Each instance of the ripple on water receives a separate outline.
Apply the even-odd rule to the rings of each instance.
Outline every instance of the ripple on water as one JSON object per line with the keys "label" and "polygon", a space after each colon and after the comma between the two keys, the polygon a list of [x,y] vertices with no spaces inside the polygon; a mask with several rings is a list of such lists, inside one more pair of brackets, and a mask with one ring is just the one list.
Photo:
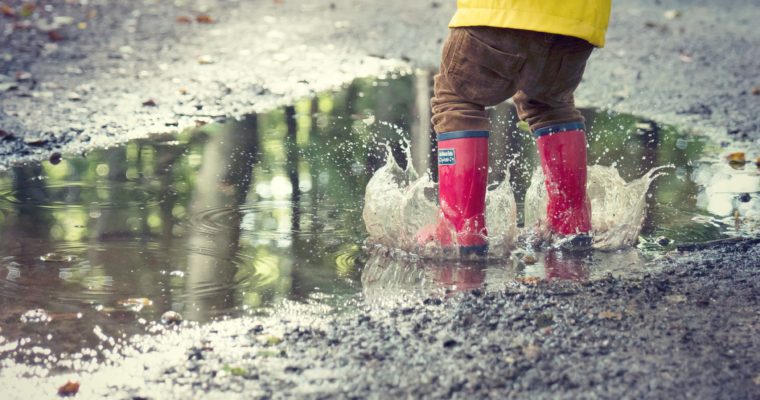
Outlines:
{"label": "ripple on water", "polygon": [[153,206],[159,204],[160,194],[149,189],[145,183],[139,181],[111,182],[107,184],[99,184],[95,186],[81,182],[69,182],[46,183],[42,186],[35,182],[27,182],[15,188],[7,188],[0,189],[0,209],[8,210],[18,207],[38,208],[49,210],[74,209],[112,209],[126,207],[134,207]]}

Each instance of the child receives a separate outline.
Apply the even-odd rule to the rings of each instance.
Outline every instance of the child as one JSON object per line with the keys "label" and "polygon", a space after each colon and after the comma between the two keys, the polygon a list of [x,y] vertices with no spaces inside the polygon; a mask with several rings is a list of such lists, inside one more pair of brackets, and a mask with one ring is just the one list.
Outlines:
{"label": "child", "polygon": [[[453,224],[461,254],[485,254],[487,250],[485,218],[485,201],[488,167],[488,138],[490,127],[485,108],[513,98],[520,119],[527,122],[535,137],[548,193],[547,224],[552,234],[577,236],[589,239],[591,208],[586,193],[586,144],[584,119],[574,105],[573,92],[581,81],[586,62],[594,46],[603,47],[612,0],[457,0],[457,11],[449,25],[451,29],[443,50],[440,72],[435,78],[432,119],[438,142],[439,199],[446,224]],[[421,232],[418,241],[437,240],[447,246],[440,226],[432,232]]]}

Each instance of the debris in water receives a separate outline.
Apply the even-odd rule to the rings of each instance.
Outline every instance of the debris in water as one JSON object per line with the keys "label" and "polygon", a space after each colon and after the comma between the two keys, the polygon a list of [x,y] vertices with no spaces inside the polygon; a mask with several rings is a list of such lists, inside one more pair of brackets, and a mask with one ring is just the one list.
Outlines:
{"label": "debris in water", "polygon": [[62,157],[61,153],[57,152],[55,152],[50,156],[49,161],[51,164],[56,165],[60,163],[62,159]]}
{"label": "debris in water", "polygon": [[63,385],[58,388],[58,395],[63,397],[67,397],[77,395],[80,385],[78,381],[69,380]]}
{"label": "debris in water", "polygon": [[121,300],[116,303],[121,306],[129,309],[135,312],[140,312],[144,307],[153,306],[153,301],[149,299],[145,298],[129,298]]}
{"label": "debris in water", "polygon": [[76,256],[50,252],[44,255],[40,256],[40,260],[44,262],[59,263],[67,263],[76,261],[77,257]]}
{"label": "debris in water", "polygon": [[746,161],[744,152],[735,152],[728,154],[726,157],[729,163],[732,164],[739,164],[743,165]]}
{"label": "debris in water", "polygon": [[181,314],[172,310],[170,310],[161,315],[161,322],[166,325],[178,325],[182,323],[183,318]]}

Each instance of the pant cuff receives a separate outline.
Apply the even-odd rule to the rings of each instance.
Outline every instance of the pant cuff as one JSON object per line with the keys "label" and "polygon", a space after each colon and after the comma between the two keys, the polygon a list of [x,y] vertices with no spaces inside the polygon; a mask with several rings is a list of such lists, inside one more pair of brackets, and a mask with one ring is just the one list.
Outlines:
{"label": "pant cuff", "polygon": [[533,132],[534,136],[537,138],[544,136],[558,133],[568,131],[574,131],[581,130],[585,132],[585,123],[583,122],[576,121],[574,122],[562,123],[548,126],[538,129]]}

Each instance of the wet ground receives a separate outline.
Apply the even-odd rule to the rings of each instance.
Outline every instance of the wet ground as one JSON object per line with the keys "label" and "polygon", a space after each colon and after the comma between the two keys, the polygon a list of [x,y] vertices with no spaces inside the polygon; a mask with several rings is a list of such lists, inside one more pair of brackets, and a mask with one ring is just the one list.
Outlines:
{"label": "wet ground", "polygon": [[[417,154],[426,154],[425,101],[408,91],[429,92],[427,68],[435,66],[454,3],[343,1],[310,4],[287,1],[123,2],[92,0],[85,2],[4,2],[0,22],[0,163],[8,170],[2,179],[0,382],[6,397],[50,397],[70,374],[81,381],[81,397],[161,398],[212,397],[366,397],[383,393],[441,396],[747,398],[759,398],[757,271],[757,119],[757,8],[751,0],[654,2],[629,0],[615,2],[607,49],[595,52],[578,93],[579,104],[600,107],[610,112],[585,111],[600,139],[592,140],[592,161],[619,162],[625,178],[637,177],[650,165],[676,164],[671,173],[656,180],[641,243],[635,251],[574,257],[549,252],[519,253],[503,265],[440,264],[366,251],[359,200],[370,171],[382,164],[382,151],[360,146],[378,136],[397,142],[396,126],[411,134]],[[360,77],[411,67],[423,67],[422,77],[365,100],[373,81],[343,93],[300,102],[293,108],[246,118]],[[498,138],[525,155],[509,167],[519,200],[532,155],[528,139],[516,133]],[[240,123],[172,133],[227,117],[240,116]],[[166,310],[180,311],[184,322],[175,334],[177,316],[167,315],[169,334],[160,319]],[[507,106],[493,111],[496,123],[513,121]],[[729,164],[725,156],[743,150],[750,162]],[[48,160],[39,165],[14,165],[19,160]],[[333,154],[321,162],[309,148]],[[154,133],[170,136],[128,142]],[[499,179],[503,166],[495,165],[493,179]]]}
{"label": "wet ground", "polygon": [[[412,153],[429,156],[416,167],[424,170],[434,156],[429,145],[430,131],[418,98],[428,98],[429,72],[380,80],[359,79],[338,92],[326,92],[277,111],[247,117],[237,122],[206,125],[173,135],[134,141],[123,146],[13,167],[0,177],[1,222],[0,265],[3,379],[19,374],[71,373],[126,362],[122,355],[160,347],[164,341],[178,340],[191,347],[200,332],[218,331],[214,348],[236,346],[225,324],[247,331],[267,320],[269,333],[253,332],[265,345],[255,353],[273,351],[266,346],[302,346],[299,341],[289,343],[291,324],[319,325],[320,334],[307,340],[324,340],[325,329],[353,329],[342,325],[363,315],[386,315],[374,321],[390,330],[399,315],[445,322],[452,317],[416,305],[435,304],[453,296],[449,307],[484,307],[477,313],[488,313],[478,294],[467,294],[462,306],[456,292],[488,293],[489,301],[509,308],[516,293],[529,293],[526,312],[506,312],[495,320],[472,317],[468,323],[476,326],[506,319],[511,330],[537,329],[550,337],[556,315],[567,307],[560,298],[577,295],[601,308],[587,322],[590,330],[598,319],[617,322],[628,316],[627,305],[598,297],[599,290],[640,290],[672,275],[691,276],[694,260],[707,272],[716,267],[709,257],[734,261],[741,274],[752,274],[756,262],[760,169],[752,162],[731,164],[726,157],[741,150],[749,160],[758,150],[746,144],[720,144],[647,119],[584,108],[590,132],[590,162],[615,166],[626,180],[636,179],[654,167],[667,166],[666,174],[653,182],[638,247],[618,251],[572,254],[519,247],[505,260],[482,263],[444,262],[395,254],[367,243],[361,218],[363,191],[372,173],[384,164],[386,142],[402,165],[406,162],[401,139],[409,139]],[[504,105],[491,110],[496,133],[492,137],[492,182],[510,177],[521,212],[527,185],[537,162],[530,134],[516,121],[512,107]],[[518,354],[498,350],[508,365],[521,355],[536,362],[541,347],[531,335],[510,337]],[[709,293],[661,289],[665,304],[711,301]],[[245,377],[264,366],[236,358],[214,368]],[[473,340],[469,333],[443,331],[452,338],[435,338],[447,349]],[[149,338],[177,324],[183,325],[180,336]],[[720,248],[705,255],[687,256],[677,250]],[[321,384],[311,389],[300,384],[295,389],[334,392],[338,386]],[[290,362],[285,371],[303,373],[303,360]],[[330,381],[338,378],[320,369],[313,379]],[[469,388],[462,382],[458,390],[493,390],[489,385]],[[635,297],[626,299],[643,308],[645,299]],[[508,390],[540,390],[516,384]],[[186,390],[205,390],[203,380]],[[641,312],[641,318],[654,318],[655,313]],[[258,388],[265,394],[277,385]],[[375,349],[383,360],[392,356]],[[605,348],[616,347],[606,338]]]}

